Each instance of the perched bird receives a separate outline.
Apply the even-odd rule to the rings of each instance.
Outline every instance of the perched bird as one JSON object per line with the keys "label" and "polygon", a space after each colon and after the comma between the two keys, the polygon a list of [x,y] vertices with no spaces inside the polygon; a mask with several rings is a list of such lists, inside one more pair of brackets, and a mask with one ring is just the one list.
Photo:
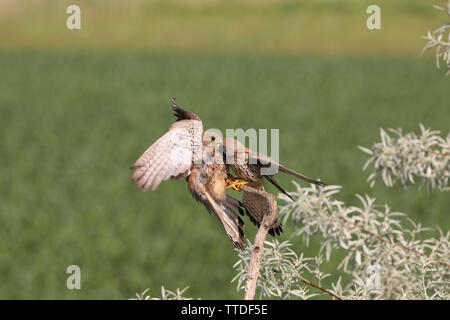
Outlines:
{"label": "perched bird", "polygon": [[[239,179],[232,179],[230,172],[227,182],[229,184],[227,188],[232,188],[239,191],[244,186],[248,186],[260,191],[264,192],[260,195],[244,191],[242,202],[246,213],[255,224],[259,226],[264,216],[261,209],[257,206],[261,198],[265,194],[264,190],[264,177],[280,191],[294,201],[294,200],[277,182],[273,176],[280,171],[320,186],[325,186],[326,184],[320,181],[309,178],[286,167],[278,163],[266,156],[252,151],[244,146],[238,141],[233,138],[228,138],[223,141],[223,154],[227,165]],[[269,232],[272,235],[282,233],[282,225],[277,218]],[[263,175],[262,169],[271,167],[276,168],[273,174]],[[245,181],[239,181],[240,178]]]}
{"label": "perched bird", "polygon": [[[171,125],[168,132],[161,137],[143,153],[130,169],[135,169],[132,179],[142,191],[155,190],[161,182],[170,179],[186,179],[189,191],[195,199],[203,204],[209,212],[213,212],[219,220],[233,244],[239,251],[244,251],[244,234],[242,230],[244,223],[236,213],[249,216],[250,220],[259,227],[265,215],[277,210],[275,197],[264,190],[264,177],[282,192],[293,199],[275,180],[273,176],[277,173],[266,175],[262,174],[262,169],[275,165],[279,171],[292,175],[303,180],[323,186],[323,182],[306,177],[275,162],[270,158],[251,151],[234,139],[230,138],[223,141],[220,135],[212,131],[204,131],[202,121],[197,115],[185,110],[177,105],[175,99],[172,99],[172,108],[175,112],[176,122]],[[245,191],[241,202],[225,193],[228,188]],[[269,233],[273,236],[282,232],[282,225],[277,218],[270,228]],[[230,174],[231,169],[243,182],[235,178]]]}
{"label": "perched bird", "polygon": [[227,169],[225,164],[213,160],[216,155],[222,158],[222,154],[216,154],[216,133],[207,131],[204,132],[202,122],[198,116],[185,110],[177,105],[175,99],[172,99],[172,105],[177,121],[170,126],[169,131],[160,138],[144,152],[131,168],[136,170],[131,178],[143,192],[148,189],[155,190],[161,182],[170,179],[186,179],[188,183],[188,188],[193,197],[204,205],[209,212],[213,212],[219,220],[233,244],[239,251],[244,251],[244,234],[241,228],[244,224],[242,219],[234,212],[243,210],[239,201],[226,194],[226,188]]}

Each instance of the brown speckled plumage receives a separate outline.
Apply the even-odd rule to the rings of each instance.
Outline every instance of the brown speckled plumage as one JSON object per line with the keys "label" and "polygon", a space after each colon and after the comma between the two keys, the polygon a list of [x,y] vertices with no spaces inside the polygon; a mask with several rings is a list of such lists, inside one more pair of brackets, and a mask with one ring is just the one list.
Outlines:
{"label": "brown speckled plumage", "polygon": [[[268,193],[264,191],[264,177],[277,188],[277,189],[286,195],[291,199],[294,200],[276,181],[273,175],[262,175],[261,170],[264,167],[268,167],[275,164],[279,171],[289,174],[301,179],[321,186],[325,185],[323,182],[311,179],[284,166],[275,162],[268,157],[254,152],[244,146],[239,142],[232,138],[228,138],[223,141],[223,152],[228,166],[238,178],[242,179],[248,182],[247,186],[260,191],[260,193],[253,192],[251,193],[244,189],[244,194],[242,202],[252,222],[259,226],[264,216],[264,208],[261,202],[266,203],[271,201]],[[282,226],[278,218],[272,226],[272,229],[268,232],[272,235],[282,233]]]}
{"label": "brown speckled plumage", "polygon": [[149,189],[155,190],[161,182],[170,179],[180,179],[185,178],[188,182],[188,189],[196,200],[204,204],[208,211],[213,212],[218,218],[234,246],[242,252],[244,249],[244,235],[242,230],[243,222],[234,211],[242,211],[241,203],[225,193],[225,180],[227,176],[226,165],[212,162],[199,161],[199,157],[209,152],[206,156],[214,156],[216,149],[211,145],[212,141],[210,133],[204,133],[202,123],[198,116],[179,107],[173,98],[172,105],[177,121],[170,126],[169,131],[148,148],[135,163],[131,168],[136,170],[131,178],[142,191]]}

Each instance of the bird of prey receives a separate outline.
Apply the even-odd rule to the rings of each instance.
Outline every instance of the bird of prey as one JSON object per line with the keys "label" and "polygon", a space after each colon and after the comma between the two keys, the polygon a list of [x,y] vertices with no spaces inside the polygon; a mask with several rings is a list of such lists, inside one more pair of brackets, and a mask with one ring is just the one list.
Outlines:
{"label": "bird of prey", "polygon": [[[239,191],[245,185],[262,192],[260,195],[254,192],[250,193],[244,189],[244,193],[242,201],[246,214],[249,215],[251,221],[259,227],[264,216],[264,211],[259,206],[261,196],[267,194],[264,190],[264,177],[279,190],[286,195],[292,200],[295,201],[275,180],[274,175],[280,171],[311,183],[321,186],[327,185],[321,181],[312,179],[294,171],[276,162],[270,158],[261,154],[252,151],[244,146],[238,141],[233,138],[228,138],[223,141],[223,154],[226,161],[227,165],[239,179],[232,179],[230,173],[228,178],[229,186]],[[282,233],[282,225],[277,218],[269,232],[272,235]],[[272,174],[263,175],[262,168],[275,168]],[[245,181],[239,181],[240,178]]]}
{"label": "bird of prey", "polygon": [[[239,251],[244,251],[244,235],[241,227],[245,226],[242,220],[234,211],[242,212],[241,203],[236,199],[226,194],[226,188],[227,169],[223,161],[211,161],[216,155],[216,136],[213,132],[204,131],[201,119],[196,115],[183,109],[177,105],[175,99],[172,99],[172,105],[177,121],[170,126],[169,130],[143,153],[130,169],[135,169],[132,179],[143,192],[148,189],[155,190],[161,182],[170,179],[186,179],[188,183],[188,188],[193,197],[204,205],[209,212],[213,212],[219,220],[233,244]],[[222,153],[217,155],[221,157]]]}
{"label": "bird of prey", "polygon": [[[239,251],[244,251],[244,234],[242,230],[244,223],[236,213],[249,216],[251,221],[259,227],[265,215],[269,215],[272,210],[277,210],[275,196],[264,191],[263,177],[273,184],[282,192],[292,199],[283,188],[279,186],[272,175],[263,175],[261,169],[274,164],[278,166],[279,170],[315,184],[324,185],[323,182],[311,179],[276,163],[270,158],[251,151],[232,138],[222,141],[221,136],[214,132],[204,131],[201,119],[196,115],[179,107],[172,98],[172,105],[177,121],[170,126],[169,131],[160,138],[143,153],[130,169],[135,169],[132,179],[142,191],[155,190],[161,182],[170,179],[186,179],[189,191],[195,199],[203,204],[209,212],[213,212],[219,220],[233,244]],[[238,190],[242,189],[244,193],[242,202],[226,194],[226,189],[231,188]],[[277,218],[268,232],[273,235],[282,233],[282,225]],[[240,181],[231,175],[230,168],[239,178],[245,181]]]}

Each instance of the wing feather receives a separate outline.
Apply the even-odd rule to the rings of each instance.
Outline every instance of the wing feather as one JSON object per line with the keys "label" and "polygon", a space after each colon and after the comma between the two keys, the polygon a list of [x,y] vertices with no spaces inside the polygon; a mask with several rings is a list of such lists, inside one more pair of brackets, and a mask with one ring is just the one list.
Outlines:
{"label": "wing feather", "polygon": [[275,161],[269,157],[259,153],[252,151],[241,144],[236,140],[229,137],[224,145],[226,151],[226,145],[232,145],[236,149],[232,149],[229,147],[232,151],[229,152],[246,152],[248,156],[248,160],[249,164],[257,164],[264,168],[271,168],[270,173],[264,175],[276,175],[280,171],[284,173],[288,174],[300,179],[308,182],[314,184],[321,186],[326,186],[326,184],[319,180],[315,180],[297,172],[288,168],[281,164]]}
{"label": "wing feather", "polygon": [[[132,176],[132,179],[141,190],[145,191],[148,189],[155,190],[161,182],[173,178],[180,178],[188,176],[192,165],[193,152],[193,146],[201,144],[201,135],[195,135],[192,128],[196,126],[193,122],[202,122],[195,120],[183,120],[173,124],[170,128],[168,132],[161,137],[143,153],[131,168],[136,170]],[[199,139],[200,141],[194,141]]]}
{"label": "wing feather", "polygon": [[[277,209],[275,196],[262,190],[258,190],[254,188],[247,186],[243,186],[244,193],[242,203],[245,209],[247,214],[252,222],[259,227],[263,220],[264,216],[270,214],[270,210]],[[273,237],[275,234],[279,235],[283,231],[281,223],[278,218],[273,223],[269,232]]]}
{"label": "wing feather", "polygon": [[232,242],[235,248],[236,248],[242,252],[245,251],[244,234],[242,230],[239,225],[238,219],[239,217],[231,210],[226,206],[222,204],[220,205],[206,192],[205,194],[208,205],[216,215],[219,220],[224,228],[228,236]]}

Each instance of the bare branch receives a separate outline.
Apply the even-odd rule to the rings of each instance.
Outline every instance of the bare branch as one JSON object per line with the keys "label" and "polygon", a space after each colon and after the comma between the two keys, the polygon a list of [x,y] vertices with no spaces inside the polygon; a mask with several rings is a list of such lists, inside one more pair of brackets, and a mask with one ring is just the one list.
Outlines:
{"label": "bare branch", "polygon": [[[277,217],[277,205],[275,197],[273,195],[269,195],[273,197],[273,201],[271,201],[271,210],[264,217],[262,222],[256,235],[249,267],[248,273],[246,278],[245,293],[245,300],[253,300],[255,294],[256,288],[264,247],[264,242],[268,232],[270,228],[275,221]],[[246,187],[248,189],[251,187],[245,186],[244,191]]]}

